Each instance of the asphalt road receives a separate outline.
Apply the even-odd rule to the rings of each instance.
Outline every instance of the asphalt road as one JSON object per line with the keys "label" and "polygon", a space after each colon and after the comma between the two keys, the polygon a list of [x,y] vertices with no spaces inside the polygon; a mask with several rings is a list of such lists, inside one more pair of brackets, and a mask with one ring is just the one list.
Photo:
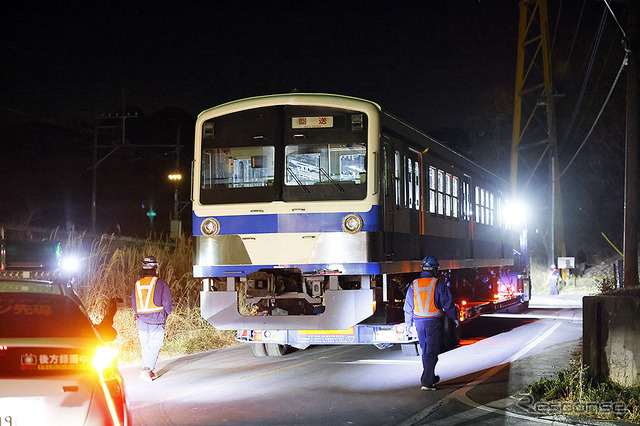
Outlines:
{"label": "asphalt road", "polygon": [[461,346],[440,355],[436,371],[441,377],[440,389],[432,392],[421,391],[419,379],[422,369],[419,357],[405,357],[398,346],[381,351],[372,346],[316,346],[280,357],[255,358],[246,344],[158,362],[159,378],[151,384],[138,379],[138,366],[122,367],[134,423],[142,425],[170,424],[291,425],[313,425],[466,424],[482,422],[486,424],[538,424],[549,419],[532,417],[518,405],[523,403],[518,396],[528,384],[567,366],[571,352],[577,350],[582,333],[582,311],[576,297],[565,300],[553,299],[551,304],[537,303],[523,315],[499,315],[481,318],[465,327]]}

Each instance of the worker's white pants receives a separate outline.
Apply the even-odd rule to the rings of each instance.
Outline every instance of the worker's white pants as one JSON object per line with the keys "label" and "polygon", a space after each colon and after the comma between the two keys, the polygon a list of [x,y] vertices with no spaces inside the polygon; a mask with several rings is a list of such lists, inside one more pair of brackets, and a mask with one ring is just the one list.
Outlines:
{"label": "worker's white pants", "polygon": [[158,358],[159,352],[163,344],[164,339],[165,325],[163,324],[148,324],[139,319],[137,322],[141,347],[142,361],[142,368],[147,368],[153,371],[155,367]]}

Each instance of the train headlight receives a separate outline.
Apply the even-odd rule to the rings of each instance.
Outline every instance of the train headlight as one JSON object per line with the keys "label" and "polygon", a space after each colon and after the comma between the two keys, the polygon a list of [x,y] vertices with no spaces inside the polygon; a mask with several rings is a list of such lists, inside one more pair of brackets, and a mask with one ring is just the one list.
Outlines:
{"label": "train headlight", "polygon": [[212,237],[218,234],[220,230],[220,224],[217,219],[210,217],[203,220],[201,224],[201,230],[203,235]]}
{"label": "train headlight", "polygon": [[349,214],[343,218],[342,225],[343,230],[348,233],[353,234],[360,232],[363,226],[363,220],[359,215],[355,214]]}

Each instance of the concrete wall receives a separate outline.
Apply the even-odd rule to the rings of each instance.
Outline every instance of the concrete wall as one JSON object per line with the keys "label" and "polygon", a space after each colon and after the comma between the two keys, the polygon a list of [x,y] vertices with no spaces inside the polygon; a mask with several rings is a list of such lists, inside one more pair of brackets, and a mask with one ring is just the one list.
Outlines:
{"label": "concrete wall", "polygon": [[583,359],[591,374],[598,376],[609,376],[612,381],[624,386],[633,386],[640,385],[640,297],[629,295],[599,295],[597,296],[584,296],[583,301]]}

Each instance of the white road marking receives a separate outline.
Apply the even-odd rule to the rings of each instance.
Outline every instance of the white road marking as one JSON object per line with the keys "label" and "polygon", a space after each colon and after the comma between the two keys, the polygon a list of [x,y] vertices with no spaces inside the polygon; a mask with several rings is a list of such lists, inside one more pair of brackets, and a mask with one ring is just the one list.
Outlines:
{"label": "white road marking", "polygon": [[[551,335],[563,323],[559,321],[554,321],[551,325],[547,327],[542,331],[518,352],[504,360],[504,362],[488,370],[475,380],[469,383],[465,386],[447,395],[443,398],[412,416],[398,424],[402,426],[407,426],[415,424],[425,419],[440,407],[455,399],[473,408],[472,409],[451,417],[454,421],[458,415],[460,422],[465,422],[484,415],[488,412],[538,423],[552,423],[558,425],[564,424],[557,422],[518,414],[480,404],[470,399],[466,394],[472,389],[484,381],[497,373],[510,363],[520,358]],[[453,423],[441,423],[444,424],[451,424]],[[443,422],[447,419],[442,419]]]}
{"label": "white road marking", "polygon": [[583,322],[582,316],[575,317],[575,315],[571,316],[560,316],[548,315],[526,314],[519,314],[497,313],[492,314],[485,314],[482,316],[489,317],[503,318],[530,319],[547,319],[562,320],[574,322]]}

